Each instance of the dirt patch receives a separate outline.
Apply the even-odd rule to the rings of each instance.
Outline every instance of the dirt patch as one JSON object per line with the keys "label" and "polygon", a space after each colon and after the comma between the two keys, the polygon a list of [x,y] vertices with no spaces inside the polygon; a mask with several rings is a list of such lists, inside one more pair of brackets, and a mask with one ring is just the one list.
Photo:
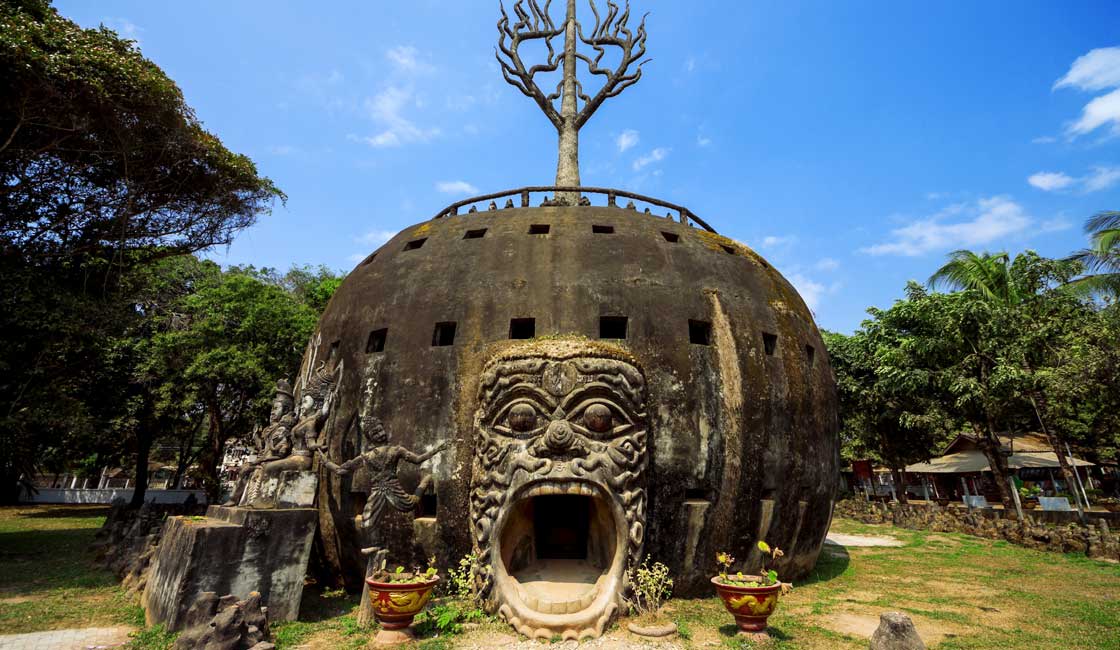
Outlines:
{"label": "dirt patch", "polygon": [[27,602],[34,600],[34,598],[30,597],[22,596],[17,597],[12,597],[0,598],[0,604],[6,605],[17,604]]}
{"label": "dirt patch", "polygon": [[905,543],[895,537],[883,536],[861,535],[849,534],[834,532],[830,532],[827,537],[825,543],[827,544],[845,547],[901,547]]}
{"label": "dirt patch", "polygon": [[[816,618],[816,622],[823,627],[836,632],[861,639],[869,639],[879,625],[879,613],[839,613]],[[910,614],[919,635],[928,647],[934,647],[946,638],[964,635],[968,633],[968,628],[960,625],[943,621],[932,620],[922,616]]]}

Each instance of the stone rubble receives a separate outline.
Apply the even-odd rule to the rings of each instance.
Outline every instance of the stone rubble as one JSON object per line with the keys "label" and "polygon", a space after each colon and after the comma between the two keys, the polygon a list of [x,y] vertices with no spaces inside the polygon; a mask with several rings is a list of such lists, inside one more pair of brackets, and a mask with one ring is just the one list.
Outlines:
{"label": "stone rubble", "polygon": [[892,503],[870,502],[858,498],[837,501],[835,514],[865,523],[876,524],[889,523],[902,528],[940,532],[962,533],[989,539],[1002,540],[1024,547],[1051,552],[1085,554],[1088,558],[1110,561],[1120,561],[1120,535],[1112,531],[1104,518],[1098,518],[1095,523],[1090,512],[1089,519],[1092,525],[1073,523],[1061,525],[1047,525],[1037,522],[1028,511],[1024,523],[998,510],[967,510],[960,508]]}

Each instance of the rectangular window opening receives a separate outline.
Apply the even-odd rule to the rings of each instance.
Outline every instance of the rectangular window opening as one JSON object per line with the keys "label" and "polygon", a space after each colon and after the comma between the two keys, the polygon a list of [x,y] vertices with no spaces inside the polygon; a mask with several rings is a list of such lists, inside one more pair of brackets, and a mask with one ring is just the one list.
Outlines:
{"label": "rectangular window opening", "polygon": [[627,339],[627,334],[628,318],[624,316],[611,316],[609,317],[600,317],[599,326],[599,339]]}
{"label": "rectangular window opening", "polygon": [[384,351],[388,329],[382,328],[370,332],[367,340],[366,353],[375,353]]}
{"label": "rectangular window opening", "polygon": [[704,321],[688,320],[689,332],[689,343],[699,345],[710,345],[711,323]]}
{"label": "rectangular window opening", "polygon": [[374,252],[368,256],[358,265],[363,267],[367,265],[374,260],[378,252]]}
{"label": "rectangular window opening", "polygon": [[535,335],[535,318],[515,318],[510,321],[509,339],[532,339]]}
{"label": "rectangular window opening", "polygon": [[476,239],[484,237],[487,229],[483,228],[484,229],[479,229],[469,230],[465,232],[463,239]]}
{"label": "rectangular window opening", "polygon": [[432,342],[432,347],[446,346],[450,346],[454,344],[456,326],[456,322],[440,322],[435,324]]}
{"label": "rectangular window opening", "polygon": [[421,248],[424,244],[428,238],[421,238],[414,240],[410,241],[405,245],[404,250],[405,251],[415,250]]}
{"label": "rectangular window opening", "polygon": [[614,234],[614,227],[606,225],[592,225],[592,232],[595,234]]}
{"label": "rectangular window opening", "polygon": [[548,234],[550,231],[550,224],[531,224],[529,228],[529,234],[534,235],[539,235]]}
{"label": "rectangular window opening", "polygon": [[777,343],[777,335],[766,332],[762,332],[765,354],[768,356],[773,356],[775,352]]}
{"label": "rectangular window opening", "polygon": [[662,230],[661,234],[666,241],[670,243],[677,243],[679,240],[679,235],[675,233],[663,231]]}
{"label": "rectangular window opening", "polygon": [[704,488],[686,488],[685,493],[685,501],[699,501],[712,502],[712,491]]}
{"label": "rectangular window opening", "polygon": [[422,517],[435,518],[437,515],[438,501],[436,493],[426,493],[420,496],[417,516]]}
{"label": "rectangular window opening", "polygon": [[737,252],[734,247],[733,247],[729,245],[721,245],[721,247],[726,253],[734,255]]}
{"label": "rectangular window opening", "polygon": [[808,366],[811,368],[814,367],[815,357],[815,350],[813,346],[807,344],[805,347]]}

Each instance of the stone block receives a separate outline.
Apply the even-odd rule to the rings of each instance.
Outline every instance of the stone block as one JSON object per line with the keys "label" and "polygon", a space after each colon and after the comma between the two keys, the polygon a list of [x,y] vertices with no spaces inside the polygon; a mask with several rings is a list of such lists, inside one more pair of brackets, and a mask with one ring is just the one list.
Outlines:
{"label": "stone block", "polygon": [[248,598],[253,591],[259,592],[272,620],[294,620],[298,615],[305,573],[317,524],[317,511],[313,509],[258,510],[236,507],[210,506],[205,517],[172,517],[167,520],[143,595],[147,624],[163,623],[170,632],[182,629],[189,607],[205,592],[229,594],[239,599]]}
{"label": "stone block", "polygon": [[911,619],[906,614],[898,612],[886,612],[880,615],[880,624],[872,636],[869,645],[870,650],[926,650],[926,646],[918,634]]}

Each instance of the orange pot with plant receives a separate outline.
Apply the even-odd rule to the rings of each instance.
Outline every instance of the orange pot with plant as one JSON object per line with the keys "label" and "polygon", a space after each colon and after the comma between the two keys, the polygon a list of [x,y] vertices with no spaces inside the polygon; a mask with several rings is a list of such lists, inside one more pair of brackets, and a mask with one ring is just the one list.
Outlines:
{"label": "orange pot with plant", "polygon": [[780,595],[792,586],[780,582],[776,571],[772,568],[774,561],[783,556],[783,552],[777,547],[771,549],[765,542],[759,541],[758,547],[765,557],[762,575],[730,573],[730,569],[736,559],[726,552],[717,553],[716,559],[721,568],[721,573],[711,579],[719,596],[728,612],[732,614],[740,630],[745,633],[757,633],[766,631],[768,618],[776,608]]}
{"label": "orange pot with plant", "polygon": [[415,616],[421,612],[430,600],[434,587],[441,581],[434,567],[430,567],[425,571],[405,572],[403,567],[397,567],[396,572],[380,571],[366,578],[372,609],[382,631],[391,633],[387,635],[379,634],[378,642],[397,642],[403,636],[411,636],[409,629]]}

